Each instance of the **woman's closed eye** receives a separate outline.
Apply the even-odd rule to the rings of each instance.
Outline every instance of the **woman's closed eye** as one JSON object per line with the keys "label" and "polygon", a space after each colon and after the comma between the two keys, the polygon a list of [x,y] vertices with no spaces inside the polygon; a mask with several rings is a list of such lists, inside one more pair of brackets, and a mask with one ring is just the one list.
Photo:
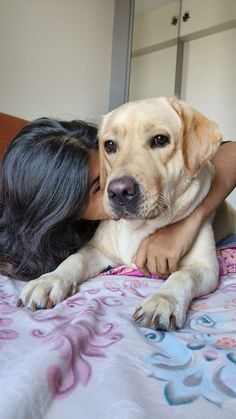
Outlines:
{"label": "woman's closed eye", "polygon": [[99,181],[94,185],[93,192],[94,194],[100,191],[100,182]]}
{"label": "woman's closed eye", "polygon": [[93,195],[94,194],[95,194],[100,191],[100,180],[99,176],[97,177],[91,182],[90,189]]}

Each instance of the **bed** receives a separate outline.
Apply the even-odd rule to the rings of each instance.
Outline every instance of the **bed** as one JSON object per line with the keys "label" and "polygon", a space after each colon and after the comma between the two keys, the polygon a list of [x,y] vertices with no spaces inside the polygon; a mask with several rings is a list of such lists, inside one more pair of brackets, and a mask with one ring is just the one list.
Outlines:
{"label": "bed", "polygon": [[[221,273],[218,291],[194,301],[189,309],[185,328],[174,332],[165,332],[137,327],[132,318],[132,313],[141,300],[160,286],[163,280],[159,278],[145,278],[137,271],[123,267],[102,274],[83,284],[78,293],[52,309],[33,312],[26,308],[16,308],[16,302],[24,283],[0,275],[0,419],[7,419],[119,419],[175,419],[204,418],[225,419],[234,418],[236,414],[236,237],[234,236],[219,245],[218,252]],[[3,154],[10,140],[27,121],[0,113],[0,154]]]}
{"label": "bed", "polygon": [[79,292],[52,309],[33,312],[26,308],[16,308],[16,300],[25,283],[4,277],[0,277],[0,416],[4,419],[63,419],[67,417],[71,419],[176,419],[189,419],[193,414],[195,418],[233,418],[236,414],[236,236],[232,236],[229,242],[222,243],[217,252],[221,269],[221,276],[218,291],[194,301],[189,309],[184,329],[173,332],[164,332],[138,327],[132,319],[132,313],[141,299],[159,287],[163,279],[141,277],[140,273],[124,267],[107,272],[83,284]]}

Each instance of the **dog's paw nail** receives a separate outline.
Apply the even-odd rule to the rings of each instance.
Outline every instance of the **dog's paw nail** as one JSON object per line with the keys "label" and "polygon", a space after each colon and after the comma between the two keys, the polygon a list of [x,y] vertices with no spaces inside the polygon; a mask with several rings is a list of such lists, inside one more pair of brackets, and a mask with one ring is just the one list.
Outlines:
{"label": "dog's paw nail", "polygon": [[141,307],[138,307],[135,311],[133,315],[134,320],[137,322],[143,319],[144,315],[144,312],[143,312]]}
{"label": "dog's paw nail", "polygon": [[35,302],[33,301],[31,304],[31,310],[34,311],[35,311],[39,308]]}
{"label": "dog's paw nail", "polygon": [[144,313],[140,314],[137,318],[136,316],[135,320],[137,323],[142,321],[144,317]]}
{"label": "dog's paw nail", "polygon": [[72,284],[69,290],[68,295],[68,296],[72,296],[76,293],[77,289],[77,285],[76,284]]}
{"label": "dog's paw nail", "polygon": [[22,307],[24,306],[23,302],[21,298],[19,298],[16,303],[16,307],[19,307],[17,308]]}
{"label": "dog's paw nail", "polygon": [[160,314],[155,314],[157,315],[153,316],[150,327],[156,330],[161,330],[160,319]]}
{"label": "dog's paw nail", "polygon": [[55,304],[54,303],[49,297],[46,307],[48,309],[49,309],[53,308]]}
{"label": "dog's paw nail", "polygon": [[175,315],[171,315],[169,323],[169,327],[171,330],[175,330],[177,328],[176,317]]}

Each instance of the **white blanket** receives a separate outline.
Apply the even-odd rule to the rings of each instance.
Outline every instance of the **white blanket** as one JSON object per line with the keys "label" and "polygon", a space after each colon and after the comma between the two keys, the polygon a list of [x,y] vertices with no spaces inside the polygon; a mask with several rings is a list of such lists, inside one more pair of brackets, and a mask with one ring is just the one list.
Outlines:
{"label": "white blanket", "polygon": [[155,290],[161,284],[161,280],[126,276],[100,276],[82,285],[80,292],[52,309],[33,312],[26,308],[15,308],[16,300],[24,283],[0,277],[0,419],[7,419],[161,419],[220,418],[228,419],[236,417],[236,273],[223,276],[219,288],[215,293],[194,302],[189,311],[185,328],[175,332],[161,332],[137,327],[132,318],[132,313],[142,298]]}

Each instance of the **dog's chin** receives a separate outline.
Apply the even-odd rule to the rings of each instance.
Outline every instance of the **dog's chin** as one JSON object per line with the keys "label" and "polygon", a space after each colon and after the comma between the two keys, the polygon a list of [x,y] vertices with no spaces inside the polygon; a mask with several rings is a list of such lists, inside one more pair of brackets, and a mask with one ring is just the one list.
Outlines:
{"label": "dog's chin", "polygon": [[106,212],[112,220],[117,221],[121,219],[131,219],[140,218],[136,216],[136,214],[131,213],[123,208],[119,207],[113,207],[107,206],[106,208]]}
{"label": "dog's chin", "polygon": [[162,217],[165,212],[166,215],[167,206],[164,202],[159,202],[159,199],[155,196],[148,199],[145,195],[141,199],[137,200],[128,201],[127,203],[123,202],[115,202],[111,200],[107,200],[104,202],[104,206],[107,213],[114,220],[124,219],[129,220],[150,220]]}
{"label": "dog's chin", "polygon": [[129,220],[150,220],[155,219],[161,216],[162,215],[164,211],[158,211],[157,209],[150,211],[144,211],[137,209],[134,211],[130,211],[124,208],[120,207],[108,207],[106,210],[109,215],[113,220],[117,221],[122,218],[122,219]]}

